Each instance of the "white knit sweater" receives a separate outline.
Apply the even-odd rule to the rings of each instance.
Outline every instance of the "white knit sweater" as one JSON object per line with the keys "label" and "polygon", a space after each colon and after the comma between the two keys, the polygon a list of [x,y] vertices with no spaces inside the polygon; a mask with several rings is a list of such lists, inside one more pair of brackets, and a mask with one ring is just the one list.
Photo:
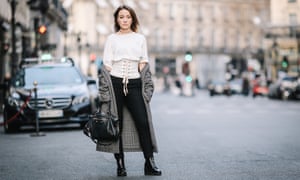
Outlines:
{"label": "white knit sweater", "polygon": [[147,44],[144,35],[137,33],[133,32],[126,34],[116,34],[116,33],[109,35],[105,44],[104,52],[103,57],[103,64],[111,68],[111,75],[118,77],[130,79],[140,77],[138,70],[138,62],[148,62]]}

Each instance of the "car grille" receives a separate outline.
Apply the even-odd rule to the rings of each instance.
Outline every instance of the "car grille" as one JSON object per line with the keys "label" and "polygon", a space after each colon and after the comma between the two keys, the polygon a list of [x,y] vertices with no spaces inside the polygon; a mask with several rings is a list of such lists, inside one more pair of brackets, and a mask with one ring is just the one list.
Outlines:
{"label": "car grille", "polygon": [[[67,97],[63,97],[59,98],[38,98],[37,101],[37,105],[38,109],[62,109],[68,107],[71,103],[71,98]],[[31,99],[29,102],[28,106],[33,109],[35,109],[35,99]]]}

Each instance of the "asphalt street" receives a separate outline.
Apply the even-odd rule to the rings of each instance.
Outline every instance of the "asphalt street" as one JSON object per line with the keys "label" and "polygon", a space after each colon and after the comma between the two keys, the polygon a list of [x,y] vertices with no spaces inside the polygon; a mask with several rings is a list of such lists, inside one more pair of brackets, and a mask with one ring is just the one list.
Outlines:
{"label": "asphalt street", "polygon": [[[123,178],[133,180],[137,179],[182,180],[296,180],[300,180],[300,101],[288,101],[270,100],[264,97],[257,98],[238,96],[227,97],[223,96],[209,97],[207,92],[201,90],[193,97],[183,97],[168,93],[155,93],[151,103],[154,124],[160,152],[154,156],[164,175],[158,177],[144,176],[142,171],[144,162],[142,153],[126,153],[125,162],[128,176]],[[41,130],[47,135],[40,137],[31,137],[30,134],[34,133],[34,129],[24,129],[18,133],[12,134],[5,134],[0,126],[0,180],[99,180],[122,179],[116,176],[116,168],[115,161],[112,155],[107,153],[96,152],[94,143],[83,135],[82,131],[76,124],[60,127],[42,127]]]}

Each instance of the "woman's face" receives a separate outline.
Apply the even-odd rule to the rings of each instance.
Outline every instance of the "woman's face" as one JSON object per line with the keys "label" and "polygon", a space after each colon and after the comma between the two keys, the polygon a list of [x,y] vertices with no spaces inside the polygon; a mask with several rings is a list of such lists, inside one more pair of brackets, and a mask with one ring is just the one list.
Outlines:
{"label": "woman's face", "polygon": [[118,14],[118,18],[117,21],[119,25],[121,30],[130,30],[130,29],[132,22],[132,18],[129,11],[125,9],[121,9],[123,10],[120,10]]}

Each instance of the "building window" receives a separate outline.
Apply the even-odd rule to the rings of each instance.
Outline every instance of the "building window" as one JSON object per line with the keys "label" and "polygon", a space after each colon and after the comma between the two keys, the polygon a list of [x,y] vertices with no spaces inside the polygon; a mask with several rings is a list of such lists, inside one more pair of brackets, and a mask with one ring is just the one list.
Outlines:
{"label": "building window", "polygon": [[184,15],[183,18],[184,16],[184,21],[188,21],[189,17],[188,14],[188,9],[189,11],[187,4],[184,4],[183,11]]}
{"label": "building window", "polygon": [[159,28],[156,28],[155,31],[155,41],[156,47],[155,45],[157,51],[158,50],[160,49],[160,35]]}
{"label": "building window", "polygon": [[240,32],[238,29],[236,32],[236,49],[239,50],[240,42]]}
{"label": "building window", "polygon": [[156,3],[155,6],[155,11],[154,9],[155,13],[155,18],[158,19],[159,19],[159,3]]}
{"label": "building window", "polygon": [[172,27],[169,31],[169,46],[171,50],[173,50],[174,44],[174,30]]}
{"label": "building window", "polygon": [[201,5],[198,5],[197,17],[198,21],[202,21],[202,12]]}
{"label": "building window", "polygon": [[228,34],[227,30],[224,30],[223,41],[224,49],[226,50],[228,46],[228,41],[227,36],[228,38]]}
{"label": "building window", "polygon": [[201,49],[203,46],[203,35],[201,34],[203,34],[201,29],[198,29],[197,33],[198,31],[198,47]]}
{"label": "building window", "polygon": [[213,5],[211,8],[211,15],[212,21],[215,21],[216,20],[215,7]]}
{"label": "building window", "polygon": [[170,20],[174,20],[174,4],[172,3],[170,3],[169,8],[169,16]]}
{"label": "building window", "polygon": [[236,18],[237,22],[240,22],[241,20],[241,11],[238,9],[237,8],[235,12],[236,14]]}
{"label": "building window", "polygon": [[228,12],[227,7],[223,7],[222,10],[223,8],[223,14],[224,22],[227,22],[228,20]]}
{"label": "building window", "polygon": [[211,34],[211,48],[213,52],[215,49],[215,37],[216,33],[215,29],[212,29]]}
{"label": "building window", "polygon": [[293,14],[289,14],[289,17],[290,25],[295,26],[297,23],[297,14],[291,13]]}
{"label": "building window", "polygon": [[[249,32],[247,38],[246,39],[246,43],[249,48],[252,48],[253,46],[253,36],[251,32]],[[264,38],[261,37],[260,39],[262,40]]]}
{"label": "building window", "polygon": [[187,49],[189,48],[189,41],[190,43],[189,38],[189,33],[187,28],[184,28],[183,31],[183,36],[184,40],[183,38],[184,42],[183,40],[184,44],[184,48]]}
{"label": "building window", "polygon": [[297,20],[297,14],[291,13],[290,15],[289,13],[290,28],[290,36],[292,37],[296,36],[296,32]]}

